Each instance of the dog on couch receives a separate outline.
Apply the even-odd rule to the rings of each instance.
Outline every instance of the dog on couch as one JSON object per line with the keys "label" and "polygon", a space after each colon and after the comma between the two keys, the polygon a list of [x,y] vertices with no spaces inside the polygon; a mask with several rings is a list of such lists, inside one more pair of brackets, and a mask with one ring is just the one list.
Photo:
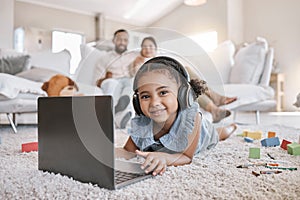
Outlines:
{"label": "dog on couch", "polygon": [[42,90],[46,91],[49,97],[54,96],[81,96],[84,94],[79,94],[77,93],[79,89],[75,82],[70,78],[64,75],[59,74],[52,76],[49,80],[49,81],[44,82],[41,88],[42,88]]}

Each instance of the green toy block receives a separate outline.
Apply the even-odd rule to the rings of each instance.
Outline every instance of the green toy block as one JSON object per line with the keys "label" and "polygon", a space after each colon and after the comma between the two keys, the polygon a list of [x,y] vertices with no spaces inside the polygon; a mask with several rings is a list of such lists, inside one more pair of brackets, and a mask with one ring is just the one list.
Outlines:
{"label": "green toy block", "polygon": [[296,143],[292,143],[287,145],[288,154],[295,155],[300,155],[300,144]]}
{"label": "green toy block", "polygon": [[249,148],[249,158],[260,159],[260,148]]}

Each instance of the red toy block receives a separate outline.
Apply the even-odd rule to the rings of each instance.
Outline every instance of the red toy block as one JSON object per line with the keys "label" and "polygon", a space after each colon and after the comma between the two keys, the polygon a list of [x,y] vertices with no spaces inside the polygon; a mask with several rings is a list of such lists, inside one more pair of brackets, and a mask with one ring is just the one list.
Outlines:
{"label": "red toy block", "polygon": [[285,150],[287,150],[287,145],[291,143],[291,142],[284,139],[283,139],[280,147],[284,149]]}
{"label": "red toy block", "polygon": [[38,151],[38,142],[32,142],[30,143],[26,143],[22,144],[22,152],[25,152]]}
{"label": "red toy block", "polygon": [[268,134],[268,138],[271,138],[276,136],[276,133],[274,132],[269,131]]}

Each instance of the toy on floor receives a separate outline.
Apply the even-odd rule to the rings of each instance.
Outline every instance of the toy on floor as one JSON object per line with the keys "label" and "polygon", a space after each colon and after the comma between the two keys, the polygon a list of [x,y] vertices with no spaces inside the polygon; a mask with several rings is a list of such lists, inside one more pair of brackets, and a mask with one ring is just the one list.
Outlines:
{"label": "toy on floor", "polygon": [[270,138],[266,138],[262,140],[261,141],[261,145],[265,147],[272,147],[279,146],[280,144],[279,138],[277,137],[272,137]]}
{"label": "toy on floor", "polygon": [[276,133],[274,132],[269,131],[268,134],[268,138],[271,138],[276,136]]}
{"label": "toy on floor", "polygon": [[287,150],[287,145],[293,142],[288,141],[284,139],[283,139],[280,147],[285,150]]}
{"label": "toy on floor", "polygon": [[249,158],[260,159],[260,148],[250,147],[249,150]]}
{"label": "toy on floor", "polygon": [[287,145],[288,154],[295,155],[300,155],[300,144],[296,143],[292,143]]}
{"label": "toy on floor", "polygon": [[252,138],[248,137],[244,137],[244,141],[249,143],[253,143],[254,140]]}
{"label": "toy on floor", "polygon": [[38,142],[29,142],[31,143],[26,143],[22,144],[22,150],[20,151],[25,152],[38,151]]}
{"label": "toy on floor", "polygon": [[253,139],[261,139],[262,137],[262,131],[250,131],[244,130],[243,133],[244,138],[245,137],[249,137]]}

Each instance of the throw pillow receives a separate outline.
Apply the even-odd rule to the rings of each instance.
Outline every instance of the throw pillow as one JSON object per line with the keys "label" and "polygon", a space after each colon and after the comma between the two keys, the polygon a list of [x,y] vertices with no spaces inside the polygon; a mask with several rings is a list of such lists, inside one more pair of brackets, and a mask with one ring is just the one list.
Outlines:
{"label": "throw pillow", "polygon": [[28,69],[30,68],[30,56],[28,55],[24,55],[26,56],[9,57],[1,58],[0,61],[0,73],[6,73],[14,75],[15,74]]}
{"label": "throw pillow", "polygon": [[235,47],[232,41],[228,40],[227,40],[218,45],[218,46],[213,52],[209,53],[209,55],[213,62],[223,81],[223,83],[227,83],[229,82],[229,78],[232,66],[234,65],[234,61]]}
{"label": "throw pillow", "polygon": [[24,78],[30,80],[38,82],[45,82],[49,80],[52,76],[59,74],[59,72],[57,71],[52,70],[44,68],[34,67],[33,67],[30,69],[16,74],[16,76]]}
{"label": "throw pillow", "polygon": [[258,41],[241,48],[237,53],[235,57],[235,63],[231,70],[229,81],[231,83],[239,83],[254,84],[258,84],[259,81],[264,67],[265,58],[267,50],[267,46],[264,42],[260,41]]}

